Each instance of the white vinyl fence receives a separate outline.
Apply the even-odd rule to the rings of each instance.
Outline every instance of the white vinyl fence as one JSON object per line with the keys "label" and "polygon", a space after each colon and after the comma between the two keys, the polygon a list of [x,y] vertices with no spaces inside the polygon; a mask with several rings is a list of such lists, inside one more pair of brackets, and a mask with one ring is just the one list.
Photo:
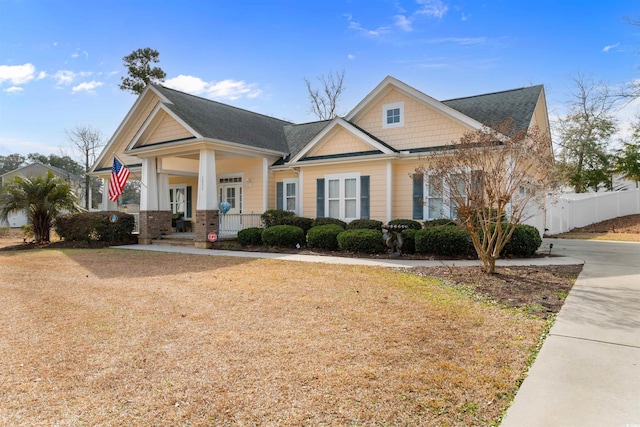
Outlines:
{"label": "white vinyl fence", "polygon": [[546,234],[550,235],[567,232],[574,228],[585,226],[612,218],[640,213],[640,189],[636,188],[631,190],[599,193],[564,194],[556,198],[547,198],[546,221]]}

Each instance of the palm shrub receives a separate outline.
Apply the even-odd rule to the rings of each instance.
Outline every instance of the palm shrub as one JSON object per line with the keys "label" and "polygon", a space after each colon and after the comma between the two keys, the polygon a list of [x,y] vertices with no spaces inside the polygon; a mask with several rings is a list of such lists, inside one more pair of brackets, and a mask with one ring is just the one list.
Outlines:
{"label": "palm shrub", "polygon": [[265,229],[258,227],[252,227],[246,229],[240,230],[237,235],[238,243],[244,246],[251,245],[262,245],[262,234]]}
{"label": "palm shrub", "polygon": [[288,225],[277,225],[275,226],[264,229],[262,233],[262,241],[266,246],[281,247],[286,247],[290,248],[298,245],[302,246],[305,242],[305,238],[304,231],[300,227]]}
{"label": "palm shrub", "polygon": [[365,229],[352,229],[341,232],[337,237],[339,249],[359,253],[367,253],[371,254],[376,253],[383,253],[385,249],[382,232],[381,230]]}
{"label": "palm shrub", "polygon": [[334,250],[338,249],[338,243],[337,236],[345,230],[340,226],[336,224],[326,224],[313,227],[307,232],[307,243],[308,247],[313,248],[327,250]]}
{"label": "palm shrub", "polygon": [[81,209],[77,202],[77,198],[71,190],[68,182],[55,176],[50,170],[46,176],[40,175],[31,178],[16,176],[0,189],[0,218],[6,220],[10,213],[25,211],[29,222],[33,227],[34,237],[37,243],[50,242],[50,232],[55,222],[56,217],[63,211],[74,212]]}

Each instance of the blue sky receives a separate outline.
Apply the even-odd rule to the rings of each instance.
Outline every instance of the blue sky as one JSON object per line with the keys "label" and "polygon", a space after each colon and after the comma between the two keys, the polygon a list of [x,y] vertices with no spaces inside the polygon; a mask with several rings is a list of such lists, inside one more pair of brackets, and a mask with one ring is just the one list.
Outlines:
{"label": "blue sky", "polygon": [[[345,70],[345,91],[340,103],[340,112],[345,114],[389,74],[439,100],[479,94],[544,83],[551,118],[562,115],[571,89],[571,78],[579,72],[615,87],[640,77],[640,27],[627,24],[623,17],[640,18],[639,0],[598,1],[417,0],[229,1],[110,1],[0,0],[0,154],[39,152],[45,154],[71,152],[66,132],[85,125],[101,131],[106,143],[135,101],[135,96],[117,88],[126,71],[121,58],[139,48],[150,47],[160,52],[160,66],[167,74],[167,86],[297,123],[316,120],[310,112],[304,77],[312,81],[331,70]],[[629,121],[640,109],[638,101],[619,112],[620,121]]]}

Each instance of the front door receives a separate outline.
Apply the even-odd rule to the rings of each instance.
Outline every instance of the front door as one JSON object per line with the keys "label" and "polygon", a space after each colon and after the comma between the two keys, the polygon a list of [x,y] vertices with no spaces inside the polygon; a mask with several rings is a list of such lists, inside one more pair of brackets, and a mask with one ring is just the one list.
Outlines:
{"label": "front door", "polygon": [[219,186],[219,201],[229,203],[231,207],[227,214],[238,214],[242,213],[243,197],[243,193],[242,178],[238,177],[233,178],[221,178]]}

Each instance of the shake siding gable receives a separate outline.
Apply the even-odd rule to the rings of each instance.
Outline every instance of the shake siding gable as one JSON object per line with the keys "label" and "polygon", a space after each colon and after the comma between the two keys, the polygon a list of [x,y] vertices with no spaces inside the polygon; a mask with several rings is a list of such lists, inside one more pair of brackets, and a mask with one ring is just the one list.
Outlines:
{"label": "shake siding gable", "polygon": [[318,144],[318,147],[310,151],[305,157],[323,156],[339,154],[353,153],[370,151],[374,149],[374,148],[343,128],[340,128],[334,135],[327,137],[327,139],[324,143]]}
{"label": "shake siding gable", "polygon": [[178,122],[166,113],[163,111],[158,112],[158,122],[156,126],[152,126],[145,134],[149,134],[143,136],[144,143],[141,146],[162,142],[170,141],[192,137],[194,136]]}
{"label": "shake siding gable", "polygon": [[[354,124],[366,130],[399,151],[440,146],[449,144],[454,140],[458,140],[469,129],[456,122],[438,111],[397,90],[393,89],[372,106],[362,118]],[[383,105],[404,101],[404,126],[383,129],[382,123],[383,111]]]}

